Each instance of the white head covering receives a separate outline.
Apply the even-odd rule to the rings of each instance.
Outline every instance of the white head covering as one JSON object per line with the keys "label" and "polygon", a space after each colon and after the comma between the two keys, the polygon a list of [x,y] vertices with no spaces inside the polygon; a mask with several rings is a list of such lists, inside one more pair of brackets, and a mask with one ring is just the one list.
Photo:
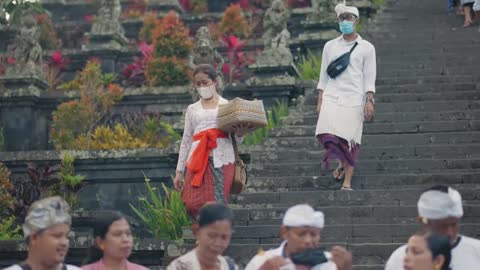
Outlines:
{"label": "white head covering", "polygon": [[26,238],[32,234],[42,230],[47,229],[55,225],[62,224],[71,224],[71,217],[69,213],[70,208],[65,200],[58,196],[53,196],[55,197],[50,197],[37,201],[32,204],[26,217],[23,226],[24,237]]}
{"label": "white head covering", "polygon": [[343,3],[340,3],[335,6],[335,11],[338,17],[343,14],[347,13],[355,15],[358,19],[359,17],[359,11],[356,7],[352,6],[348,6],[344,3],[346,2],[344,0]]}
{"label": "white head covering", "polygon": [[315,211],[310,205],[304,204],[300,204],[292,207],[287,210],[283,219],[283,225],[290,227],[300,227],[307,226],[311,227],[320,228],[320,229],[324,227],[324,214],[319,211]]}
{"label": "white head covering", "polygon": [[446,191],[433,189],[424,192],[420,197],[417,205],[418,209],[419,216],[423,218],[436,220],[441,219],[449,218],[450,217],[461,218],[463,215],[462,199],[460,193],[456,190],[452,188],[448,187]]}

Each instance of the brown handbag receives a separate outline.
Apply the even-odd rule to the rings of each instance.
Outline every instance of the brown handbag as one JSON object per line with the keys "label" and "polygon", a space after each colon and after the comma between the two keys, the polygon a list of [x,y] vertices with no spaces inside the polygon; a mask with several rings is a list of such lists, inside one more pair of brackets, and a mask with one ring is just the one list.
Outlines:
{"label": "brown handbag", "polygon": [[235,158],[235,166],[234,177],[230,191],[230,194],[238,194],[242,192],[248,181],[247,173],[245,164],[244,163],[240,158],[238,150],[237,143],[234,134],[235,133],[231,133],[231,139],[232,141]]}

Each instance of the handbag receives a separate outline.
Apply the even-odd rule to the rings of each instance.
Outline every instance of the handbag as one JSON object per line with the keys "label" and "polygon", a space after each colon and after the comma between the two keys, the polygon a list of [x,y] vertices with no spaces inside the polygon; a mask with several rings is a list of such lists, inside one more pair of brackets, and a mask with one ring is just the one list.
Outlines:
{"label": "handbag", "polygon": [[231,135],[232,142],[235,158],[235,166],[234,177],[230,191],[230,194],[239,194],[243,190],[246,185],[248,181],[246,167],[243,161],[241,160],[239,155],[237,143],[235,138],[234,133],[230,133]]}
{"label": "handbag", "polygon": [[350,58],[351,54],[358,44],[358,42],[355,42],[354,46],[350,49],[350,51],[343,54],[335,60],[328,65],[327,70],[327,74],[328,74],[330,78],[334,79],[335,78],[345,71],[348,66],[350,62]]}

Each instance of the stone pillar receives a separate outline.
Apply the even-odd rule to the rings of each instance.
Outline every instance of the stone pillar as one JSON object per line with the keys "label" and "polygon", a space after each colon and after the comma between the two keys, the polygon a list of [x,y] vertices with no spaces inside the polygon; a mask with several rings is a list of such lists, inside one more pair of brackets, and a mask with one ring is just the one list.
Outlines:
{"label": "stone pillar", "polygon": [[5,151],[11,151],[34,150],[43,150],[48,148],[48,121],[46,117],[42,117],[38,104],[40,96],[48,89],[48,84],[43,80],[33,76],[29,77],[15,76],[11,75],[0,78],[0,83],[2,86],[0,93],[0,124],[3,128],[5,140]]}

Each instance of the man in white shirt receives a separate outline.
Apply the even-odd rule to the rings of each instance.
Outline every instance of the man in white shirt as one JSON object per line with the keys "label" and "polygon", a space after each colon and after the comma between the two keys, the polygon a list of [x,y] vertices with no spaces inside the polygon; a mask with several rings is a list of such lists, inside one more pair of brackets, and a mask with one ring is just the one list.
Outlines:
{"label": "man in white shirt", "polygon": [[[417,205],[420,223],[424,229],[440,234],[448,236],[452,245],[452,257],[450,266],[452,270],[476,270],[480,269],[480,240],[464,236],[459,234],[460,221],[463,215],[463,209],[461,196],[458,191],[452,188],[444,186],[435,186],[425,191],[420,197]],[[404,270],[404,261],[407,246],[403,245],[393,252],[386,264],[385,270]]]}
{"label": "man in white shirt", "polygon": [[62,198],[55,196],[36,201],[30,208],[23,225],[24,236],[28,245],[28,254],[27,258],[24,262],[12,266],[3,270],[80,270],[80,268],[70,265],[63,264],[69,248],[69,240],[68,235],[70,231],[71,219],[69,212],[69,206]]}
{"label": "man in white shirt", "polygon": [[[316,130],[316,136],[319,141],[327,150],[323,160],[327,169],[329,165],[329,159],[339,159],[339,165],[332,175],[339,181],[344,177],[342,190],[352,190],[351,181],[353,174],[355,163],[358,157],[363,129],[364,118],[371,121],[374,111],[374,100],[376,73],[376,62],[375,47],[369,42],[363,39],[355,32],[359,21],[359,10],[355,7],[338,4],[335,9],[339,21],[341,36],[327,42],[323,49],[320,77],[317,88],[319,92],[317,110],[319,114]],[[350,60],[345,70],[339,75],[335,77],[329,75],[327,67],[342,55],[351,51]]]}
{"label": "man in white shirt", "polygon": [[[300,265],[296,265],[289,259],[292,254],[299,253],[319,247],[321,230],[324,226],[324,216],[322,212],[316,211],[310,206],[306,204],[302,204],[291,207],[287,211],[283,219],[281,229],[281,235],[284,241],[279,248],[273,249],[265,252],[261,251],[247,264],[245,270],[290,270],[309,269],[305,266]],[[337,246],[332,248],[331,253],[331,258],[328,262],[317,265],[311,269],[320,270],[352,270],[352,255],[342,247]]]}

